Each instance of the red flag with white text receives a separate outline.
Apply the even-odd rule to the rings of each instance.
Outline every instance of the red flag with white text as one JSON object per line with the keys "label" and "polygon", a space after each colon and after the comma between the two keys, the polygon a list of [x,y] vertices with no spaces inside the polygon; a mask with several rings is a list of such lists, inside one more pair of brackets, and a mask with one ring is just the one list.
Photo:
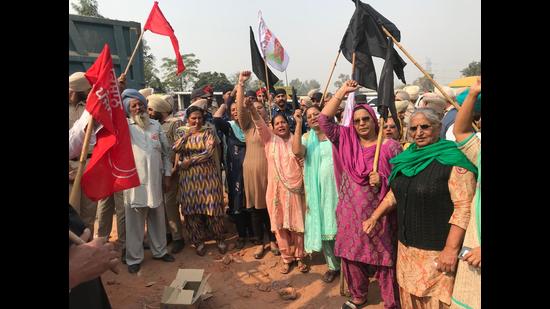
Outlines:
{"label": "red flag with white text", "polygon": [[86,109],[92,116],[95,122],[103,124],[103,126],[96,135],[96,144],[93,150],[92,157],[83,174],[81,182],[82,189],[87,197],[94,201],[105,198],[116,192],[138,186],[140,183],[135,164],[128,124],[122,102],[114,70],[109,46],[106,44],[95,62],[84,75],[93,86],[87,98]]}

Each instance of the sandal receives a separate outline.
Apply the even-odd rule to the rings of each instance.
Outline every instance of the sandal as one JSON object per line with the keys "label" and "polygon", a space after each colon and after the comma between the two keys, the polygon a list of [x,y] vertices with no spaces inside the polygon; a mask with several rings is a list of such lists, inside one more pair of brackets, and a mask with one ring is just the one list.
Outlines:
{"label": "sandal", "polygon": [[350,300],[346,301],[346,303],[342,305],[341,309],[356,309],[365,308],[367,305],[367,300],[366,298],[364,302],[360,304],[356,304],[354,303]]}
{"label": "sandal", "polygon": [[254,253],[254,258],[257,259],[262,259],[264,255],[264,249],[263,244],[260,244]]}
{"label": "sandal", "polygon": [[206,248],[204,244],[205,243],[200,243],[200,244],[196,246],[196,254],[200,256],[204,256],[206,252]]}
{"label": "sandal", "polygon": [[327,283],[329,283],[333,282],[335,278],[339,275],[340,271],[336,270],[329,270],[322,276],[322,280]]}
{"label": "sandal", "polygon": [[291,264],[293,263],[284,263],[283,261],[283,264],[280,269],[280,273],[284,274],[288,274],[290,272]]}
{"label": "sandal", "polygon": [[298,265],[297,267],[300,272],[305,273],[309,272],[310,270],[310,269],[309,265],[302,260],[298,260]]}

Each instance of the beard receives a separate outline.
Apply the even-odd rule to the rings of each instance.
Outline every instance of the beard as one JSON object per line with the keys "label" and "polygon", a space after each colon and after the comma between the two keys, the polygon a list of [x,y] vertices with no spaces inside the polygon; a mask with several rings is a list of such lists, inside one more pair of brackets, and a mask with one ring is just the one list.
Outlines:
{"label": "beard", "polygon": [[149,126],[149,120],[150,118],[148,114],[144,112],[145,113],[142,113],[132,116],[132,118],[140,128],[144,129],[142,130],[147,130]]}

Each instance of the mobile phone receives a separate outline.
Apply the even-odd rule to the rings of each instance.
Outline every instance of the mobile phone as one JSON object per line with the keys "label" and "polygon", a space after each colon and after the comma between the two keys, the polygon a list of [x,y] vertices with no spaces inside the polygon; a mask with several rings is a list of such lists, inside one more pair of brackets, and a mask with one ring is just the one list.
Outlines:
{"label": "mobile phone", "polygon": [[471,248],[464,246],[461,250],[458,256],[458,258],[462,260],[466,254],[470,252],[471,250]]}

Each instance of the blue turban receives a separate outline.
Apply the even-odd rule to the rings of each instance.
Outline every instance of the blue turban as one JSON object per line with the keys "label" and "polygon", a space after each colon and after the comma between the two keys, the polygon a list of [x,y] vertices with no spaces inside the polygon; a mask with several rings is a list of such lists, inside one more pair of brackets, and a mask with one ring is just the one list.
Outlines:
{"label": "blue turban", "polygon": [[142,102],[145,106],[146,109],[147,107],[147,101],[145,97],[137,90],[133,89],[127,89],[123,91],[121,95],[124,106],[125,111],[127,116],[131,115],[130,114],[129,108],[131,99],[137,99]]}
{"label": "blue turban", "polygon": [[[470,89],[468,88],[467,90],[460,93],[456,98],[459,105],[462,106],[463,103],[469,93]],[[474,105],[474,111],[480,113],[481,111],[481,92],[477,97],[476,101]]]}

